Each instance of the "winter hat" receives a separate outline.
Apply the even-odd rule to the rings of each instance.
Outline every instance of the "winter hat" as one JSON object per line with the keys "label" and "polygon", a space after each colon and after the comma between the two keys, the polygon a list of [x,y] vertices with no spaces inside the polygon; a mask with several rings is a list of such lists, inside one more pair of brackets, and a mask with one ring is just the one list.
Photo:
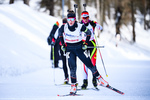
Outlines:
{"label": "winter hat", "polygon": [[59,22],[57,20],[56,22],[57,23],[53,24],[59,26]]}
{"label": "winter hat", "polygon": [[67,23],[67,18],[63,18],[62,23]]}
{"label": "winter hat", "polygon": [[83,11],[81,14],[81,17],[89,17],[89,13],[87,11]]}
{"label": "winter hat", "polygon": [[68,11],[70,10],[68,10],[67,18],[75,18],[76,16],[75,12],[72,10]]}

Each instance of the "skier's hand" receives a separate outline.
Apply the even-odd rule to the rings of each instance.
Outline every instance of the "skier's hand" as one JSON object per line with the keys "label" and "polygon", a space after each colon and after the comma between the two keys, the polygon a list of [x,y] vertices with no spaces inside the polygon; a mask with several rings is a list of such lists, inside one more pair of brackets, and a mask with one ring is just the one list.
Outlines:
{"label": "skier's hand", "polygon": [[50,37],[47,38],[48,45],[50,45],[54,46],[55,44],[55,39]]}
{"label": "skier's hand", "polygon": [[66,45],[64,44],[61,46],[61,49],[64,53],[66,50]]}
{"label": "skier's hand", "polygon": [[87,45],[88,45],[85,41],[82,46],[82,49],[85,50],[87,49]]}
{"label": "skier's hand", "polygon": [[55,44],[55,39],[53,37],[52,40],[51,45],[54,46]]}

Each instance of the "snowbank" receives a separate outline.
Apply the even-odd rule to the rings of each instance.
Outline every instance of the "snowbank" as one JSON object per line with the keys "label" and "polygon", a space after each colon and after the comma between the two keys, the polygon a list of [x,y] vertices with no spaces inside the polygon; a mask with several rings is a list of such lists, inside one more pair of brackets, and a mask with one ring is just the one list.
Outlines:
{"label": "snowbank", "polygon": [[49,59],[49,52],[50,48],[47,43],[47,38],[51,29],[52,25],[59,19],[57,19],[51,16],[49,16],[43,13],[40,13],[31,9],[29,6],[25,5],[21,2],[16,2],[15,4],[7,5],[1,5],[0,8],[0,75],[17,75],[43,68],[48,67],[50,66]]}

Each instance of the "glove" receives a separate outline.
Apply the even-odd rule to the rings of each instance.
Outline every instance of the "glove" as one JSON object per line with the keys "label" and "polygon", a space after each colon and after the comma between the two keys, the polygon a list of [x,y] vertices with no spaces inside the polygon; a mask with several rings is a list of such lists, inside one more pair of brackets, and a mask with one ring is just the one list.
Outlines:
{"label": "glove", "polygon": [[53,37],[52,40],[51,45],[54,46],[55,44],[55,39]]}
{"label": "glove", "polygon": [[66,50],[66,45],[64,44],[61,46],[61,49],[64,53]]}
{"label": "glove", "polygon": [[88,45],[85,41],[82,46],[82,49],[85,50],[87,49],[87,45]]}

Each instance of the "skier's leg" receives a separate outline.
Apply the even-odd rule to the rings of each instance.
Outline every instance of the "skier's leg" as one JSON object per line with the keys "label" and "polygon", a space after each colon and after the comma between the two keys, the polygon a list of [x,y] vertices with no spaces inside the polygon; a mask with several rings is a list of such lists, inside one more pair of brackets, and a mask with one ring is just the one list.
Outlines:
{"label": "skier's leg", "polygon": [[93,65],[90,58],[88,56],[82,49],[78,49],[77,51],[77,55],[82,62],[91,70],[94,76],[99,76],[99,74],[95,66],[93,66]]}
{"label": "skier's leg", "polygon": [[[90,58],[92,62],[93,66],[96,66],[96,62],[97,54],[97,48],[91,48],[89,49],[90,51]],[[94,75],[92,81],[94,87],[97,87],[97,83],[96,78]],[[93,41],[90,41],[91,45],[92,46],[96,46],[96,44],[95,40],[91,40]]]}
{"label": "skier's leg", "polygon": [[81,87],[82,89],[86,89],[88,85],[88,69],[85,65],[84,63],[83,66],[83,85]]}
{"label": "skier's leg", "polygon": [[70,69],[71,83],[72,83],[71,86],[70,94],[74,93],[72,94],[74,94],[78,91],[76,91],[76,55],[75,54],[71,52],[67,52],[68,58],[68,64]]}
{"label": "skier's leg", "polygon": [[59,43],[58,43],[54,45],[54,56],[55,60],[54,58],[54,64],[55,68],[60,67],[58,65],[60,57],[59,52],[59,46],[60,48]]}
{"label": "skier's leg", "polygon": [[62,58],[63,68],[65,79],[65,80],[64,84],[68,84],[69,79],[68,76],[68,71],[66,61],[66,55],[65,57],[62,50],[60,50],[61,56]]}
{"label": "skier's leg", "polygon": [[67,52],[68,56],[68,64],[70,69],[71,83],[76,83],[76,55],[75,54],[71,52]]}
{"label": "skier's leg", "polygon": [[50,56],[50,60],[52,65],[52,69],[54,67],[54,63],[53,54],[54,47],[52,45],[51,47]]}
{"label": "skier's leg", "polygon": [[84,79],[88,79],[88,69],[85,65],[84,63],[83,66],[83,77]]}
{"label": "skier's leg", "polygon": [[97,80],[98,78],[99,83],[103,85],[103,86],[107,86],[108,84],[108,82],[103,79],[102,76],[101,76],[96,68],[96,66],[93,66],[93,65],[90,59],[86,54],[87,53],[84,53],[82,49],[78,49],[77,55],[82,62],[90,69],[93,74],[94,78],[95,76]]}

